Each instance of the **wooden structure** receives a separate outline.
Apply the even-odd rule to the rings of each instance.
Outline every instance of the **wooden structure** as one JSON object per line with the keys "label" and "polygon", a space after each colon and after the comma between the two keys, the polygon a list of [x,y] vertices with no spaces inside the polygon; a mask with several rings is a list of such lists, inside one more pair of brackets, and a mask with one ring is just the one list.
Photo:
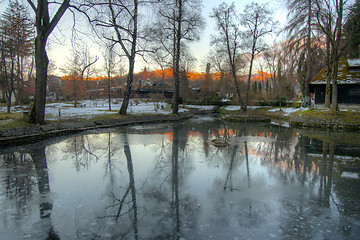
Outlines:
{"label": "wooden structure", "polygon": [[[360,104],[360,59],[339,59],[338,86],[338,103],[349,104]],[[325,66],[316,77],[311,81],[310,86],[310,92],[315,95],[315,104],[325,104],[326,74]]]}

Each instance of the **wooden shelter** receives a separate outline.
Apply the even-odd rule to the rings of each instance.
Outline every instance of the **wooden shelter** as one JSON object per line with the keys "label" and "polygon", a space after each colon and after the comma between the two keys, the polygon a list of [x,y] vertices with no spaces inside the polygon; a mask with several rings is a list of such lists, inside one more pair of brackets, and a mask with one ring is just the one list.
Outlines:
{"label": "wooden shelter", "polygon": [[[349,104],[360,104],[360,59],[339,59],[338,86],[338,103]],[[325,104],[326,75],[326,71],[325,66],[311,82],[310,85],[310,92],[315,95],[315,104]]]}

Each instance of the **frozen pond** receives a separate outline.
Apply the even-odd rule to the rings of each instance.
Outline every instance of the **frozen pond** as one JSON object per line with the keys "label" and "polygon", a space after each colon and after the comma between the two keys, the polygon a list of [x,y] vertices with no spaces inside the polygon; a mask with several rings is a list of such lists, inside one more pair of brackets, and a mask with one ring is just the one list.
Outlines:
{"label": "frozen pond", "polygon": [[[345,143],[322,142],[319,137],[313,138],[307,137],[293,129],[268,124],[226,124],[212,117],[203,117],[173,124],[137,126],[92,131],[8,148],[0,148],[0,239],[248,239],[357,239],[360,235],[360,145],[358,136],[348,137]],[[212,145],[212,139],[220,139],[229,145],[221,147]]]}

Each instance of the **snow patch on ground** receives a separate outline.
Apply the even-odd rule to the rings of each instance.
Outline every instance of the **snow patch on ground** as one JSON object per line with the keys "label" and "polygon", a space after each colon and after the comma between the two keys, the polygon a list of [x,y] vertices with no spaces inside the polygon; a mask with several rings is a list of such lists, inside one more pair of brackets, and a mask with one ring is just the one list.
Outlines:
{"label": "snow patch on ground", "polygon": [[288,127],[286,128],[290,127],[289,123],[287,122],[276,122],[272,121],[271,124],[283,127]]}
{"label": "snow patch on ground", "polygon": [[353,67],[360,66],[360,59],[349,59],[347,60],[349,65],[349,66]]}
{"label": "snow patch on ground", "polygon": [[350,172],[343,172],[341,175],[342,178],[346,178],[359,179],[359,177],[358,173]]}
{"label": "snow patch on ground", "polygon": [[236,111],[241,109],[241,107],[239,106],[227,106],[226,105],[225,110],[232,111]]}
{"label": "snow patch on ground", "polygon": [[[284,114],[282,115],[286,116],[290,116],[293,113],[301,110],[302,111],[308,110],[308,108],[281,108],[281,110]],[[236,111],[241,109],[240,106],[228,106],[224,108],[229,111]],[[280,112],[280,108],[274,108],[267,110],[270,112]],[[263,106],[248,106],[248,109],[253,109],[260,108]]]}
{"label": "snow patch on ground", "polygon": [[[83,118],[88,119],[97,115],[112,114],[117,113],[120,109],[122,102],[120,99],[111,99],[111,111],[109,111],[108,99],[98,99],[96,100],[89,100],[79,101],[78,107],[74,107],[74,102],[47,103],[45,110],[45,120],[58,120],[72,118]],[[171,105],[164,102],[151,102],[135,100],[130,100],[127,112],[130,114],[171,114],[172,112]],[[184,105],[179,105],[179,112],[186,112],[190,108],[207,111],[212,110],[214,106]],[[289,116],[294,112],[307,110],[310,108],[281,108],[284,116]],[[14,106],[10,109],[12,113],[19,112],[30,111],[30,107],[26,106]],[[229,111],[238,111],[242,108],[239,106],[226,106],[225,109]],[[346,106],[341,106],[341,111],[356,111]],[[280,112],[280,108],[271,108],[268,112]],[[263,106],[248,106],[248,109],[255,109]],[[0,112],[6,112],[6,107],[0,107]],[[4,120],[0,123],[5,123]]]}
{"label": "snow patch on ground", "polygon": [[280,112],[280,111],[284,112],[283,116],[290,116],[292,113],[300,111],[305,111],[309,109],[310,108],[281,108],[281,111],[280,108],[276,108],[268,110],[270,112]]}
{"label": "snow patch on ground", "polygon": [[200,105],[184,105],[184,107],[188,108],[192,108],[202,110],[210,110],[214,109],[214,106],[208,105],[204,106]]}
{"label": "snow patch on ground", "polygon": [[[122,102],[118,99],[113,99],[111,102],[111,112],[109,109],[109,104],[107,99],[99,99],[97,100],[89,100],[79,101],[76,108],[74,107],[74,103],[70,102],[50,103],[46,104],[45,113],[45,120],[58,120],[72,118],[83,118],[88,119],[97,115],[112,114],[117,113],[120,109]],[[164,102],[149,102],[133,100],[130,100],[129,105],[127,111],[130,114],[150,114],[154,113],[161,114],[171,114],[172,112],[171,105]],[[12,113],[19,112],[30,111],[30,107],[15,106],[10,109]],[[210,110],[214,108],[214,106],[207,106],[185,105],[184,107],[188,108],[192,108],[202,110]],[[179,112],[185,112],[189,110],[184,108],[179,108]],[[0,107],[0,112],[6,112],[6,107]]]}
{"label": "snow patch on ground", "polygon": [[[71,104],[57,103],[47,104],[46,109],[46,120],[55,120],[61,118],[70,118],[75,117],[84,118],[88,119],[97,115],[112,114],[116,113],[120,110],[122,102],[120,101],[113,101],[111,104],[111,112],[109,109],[109,105],[107,100],[86,100],[80,102],[78,107],[76,108]],[[152,113],[165,114],[170,114],[171,110],[170,105],[164,102],[146,102],[130,100],[128,108],[126,113],[133,114],[148,114]],[[179,109],[179,112],[187,111],[183,109]],[[59,108],[61,113],[59,118]]]}
{"label": "snow patch on ground", "polygon": [[[241,107],[239,106],[227,106],[226,105],[225,110],[232,111],[237,111],[241,109]],[[249,106],[246,108],[250,109],[254,109],[262,107],[260,106]]]}

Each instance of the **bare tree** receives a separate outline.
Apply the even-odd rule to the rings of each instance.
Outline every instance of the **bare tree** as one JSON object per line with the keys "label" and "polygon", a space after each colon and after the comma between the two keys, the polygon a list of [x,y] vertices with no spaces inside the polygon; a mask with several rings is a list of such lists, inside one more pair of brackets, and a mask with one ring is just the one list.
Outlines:
{"label": "bare tree", "polygon": [[114,70],[116,62],[115,63],[115,58],[114,54],[113,45],[109,44],[106,45],[105,62],[105,68],[107,76],[107,82],[106,87],[107,85],[108,98],[109,110],[111,110],[111,95],[112,77]]}
{"label": "bare tree", "polygon": [[182,55],[180,62],[180,69],[179,90],[179,96],[182,100],[191,98],[191,92],[190,92],[188,75],[193,71],[197,60],[190,52],[189,48],[185,45],[184,45],[181,50],[181,57]]}
{"label": "bare tree", "polygon": [[[277,65],[281,56],[280,50],[277,45],[278,44],[274,44],[271,48],[268,49],[264,52],[263,57],[266,63],[266,66],[269,72],[270,73],[272,86],[274,86],[275,85],[276,77],[278,73],[278,67]],[[269,84],[267,82],[267,93],[269,92],[270,88]]]}
{"label": "bare tree", "polygon": [[135,62],[135,58],[142,50],[138,48],[139,44],[138,44],[142,37],[139,30],[140,27],[139,22],[139,9],[149,1],[129,0],[120,1],[112,0],[101,0],[95,1],[85,0],[85,2],[76,9],[86,14],[89,21],[98,35],[113,44],[120,47],[122,53],[121,55],[126,57],[128,61],[128,72],[125,94],[119,113],[122,115],[126,115],[131,93],[134,75]]}
{"label": "bare tree", "polygon": [[71,92],[73,96],[75,107],[77,107],[78,101],[81,98],[83,98],[87,88],[86,83],[93,73],[93,66],[99,58],[97,56],[93,57],[91,56],[87,46],[79,51],[74,50],[74,56],[65,67],[65,71],[67,71],[70,76],[70,81],[73,81],[73,87]]}
{"label": "bare tree", "polygon": [[[172,65],[171,58],[170,60],[171,52],[167,47],[169,46],[167,39],[163,36],[162,35],[162,31],[156,31],[155,29],[149,28],[148,31],[150,31],[147,35],[152,37],[151,41],[151,45],[149,48],[151,51],[150,57],[152,62],[153,62],[160,67],[161,78],[162,82],[162,100],[166,99],[165,98],[164,91],[165,93],[165,69],[171,67]],[[152,31],[155,30],[154,32]]]}
{"label": "bare tree", "polygon": [[256,53],[266,50],[265,49],[266,44],[262,41],[264,36],[270,33],[274,30],[275,24],[273,20],[273,14],[268,8],[266,4],[262,5],[253,2],[245,7],[244,12],[241,16],[241,22],[242,26],[246,29],[244,33],[245,38],[243,39],[248,43],[244,45],[250,49],[250,59],[247,86],[245,95],[245,99],[244,106],[243,110],[246,111],[247,109],[250,87],[250,83],[253,65],[254,58]]}
{"label": "bare tree", "polygon": [[69,6],[70,0],[63,0],[59,7],[55,11],[55,13],[52,18],[49,12],[49,2],[46,0],[38,0],[37,5],[31,0],[27,0],[27,1],[33,10],[35,14],[36,40],[35,38],[35,60],[36,72],[35,91],[35,95],[34,104],[32,108],[29,120],[33,123],[44,124],[45,116],[46,93],[47,77],[47,70],[49,61],[47,56],[46,49],[46,45],[48,38],[54,29]]}
{"label": "bare tree", "polygon": [[290,43],[297,45],[300,47],[297,49],[306,48],[306,75],[304,81],[304,93],[305,97],[304,102],[306,105],[310,105],[311,101],[309,88],[309,84],[313,75],[312,68],[311,60],[312,52],[312,40],[314,24],[315,17],[313,9],[315,5],[313,0],[287,0],[287,7],[289,11],[288,16],[289,19],[288,24],[285,29],[288,33],[290,37]]}
{"label": "bare tree", "polygon": [[[331,67],[332,61],[331,42],[330,35],[325,33],[325,42],[326,46],[325,55],[325,59],[326,79],[325,100],[325,107],[330,108],[331,106],[330,100],[331,90],[331,81],[332,69]],[[323,25],[327,32],[331,32],[333,23],[332,22],[331,12],[324,9],[321,9],[319,4],[317,11],[316,9],[316,12],[317,20],[320,26]]]}
{"label": "bare tree", "polygon": [[241,106],[242,110],[245,110],[244,105],[241,94],[239,84],[237,80],[238,63],[241,56],[240,53],[240,42],[241,38],[240,33],[240,29],[238,28],[237,19],[238,17],[233,2],[230,6],[223,1],[217,8],[213,8],[212,13],[210,17],[214,18],[216,22],[216,29],[218,32],[218,34],[213,36],[212,44],[215,48],[217,53],[222,54],[227,56],[227,63],[229,67],[231,75],[233,79],[235,84],[236,92],[238,99],[238,104]]}
{"label": "bare tree", "polygon": [[323,32],[326,36],[327,46],[327,69],[327,78],[329,82],[331,76],[332,88],[332,102],[331,111],[339,111],[338,104],[338,63],[342,52],[344,48],[341,45],[343,28],[344,14],[344,9],[349,1],[343,0],[325,0],[320,2],[319,0],[315,0],[317,8],[316,17],[317,15],[318,25]]}
{"label": "bare tree", "polygon": [[90,77],[94,75],[97,71],[94,65],[99,59],[99,57],[95,55],[94,58],[92,55],[90,51],[87,46],[84,46],[84,48],[82,48],[78,54],[79,54],[80,58],[80,66],[81,77],[86,81],[88,81]]}
{"label": "bare tree", "polygon": [[217,51],[217,49],[211,49],[211,50],[208,56],[207,57],[208,60],[206,61],[210,62],[215,70],[216,71],[221,72],[225,72],[225,71],[229,72],[229,70],[227,68],[228,65],[226,64],[227,62],[227,57],[221,52]]}
{"label": "bare tree", "polygon": [[[282,57],[281,55],[284,76],[291,81],[297,81],[301,90],[302,96],[305,96],[306,81],[305,80],[308,72],[307,61],[307,55],[309,52],[307,48],[306,42],[306,38],[291,38],[281,43]],[[311,74],[310,79],[313,79],[319,71],[323,68],[324,62],[323,45],[324,47],[323,36],[313,36],[311,39],[311,48],[310,52]],[[304,100],[303,105],[309,105]]]}
{"label": "bare tree", "polygon": [[180,61],[184,40],[189,41],[197,40],[199,38],[199,34],[204,25],[203,19],[201,15],[201,0],[163,0],[159,6],[159,14],[157,27],[154,32],[158,35],[162,46],[167,50],[172,59],[174,84],[173,107],[173,113],[178,115],[179,98],[180,96],[179,91],[180,87],[179,83],[180,81]]}

